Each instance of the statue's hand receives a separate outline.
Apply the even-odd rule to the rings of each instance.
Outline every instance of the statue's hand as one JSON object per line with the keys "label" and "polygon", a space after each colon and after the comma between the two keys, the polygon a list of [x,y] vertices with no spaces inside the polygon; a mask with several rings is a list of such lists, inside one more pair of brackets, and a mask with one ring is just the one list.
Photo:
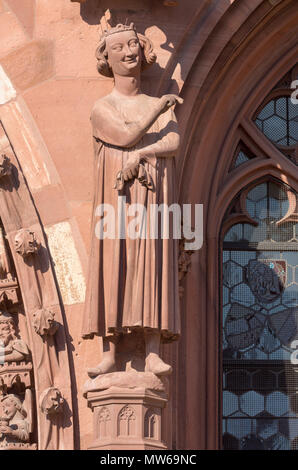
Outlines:
{"label": "statue's hand", "polygon": [[135,154],[129,158],[125,164],[122,170],[122,173],[124,181],[127,181],[135,178],[138,174],[139,165],[140,161],[140,157]]}
{"label": "statue's hand", "polygon": [[160,98],[162,107],[162,112],[165,112],[170,108],[176,104],[176,103],[181,104],[183,103],[183,99],[177,95],[173,94],[169,94],[165,95]]}

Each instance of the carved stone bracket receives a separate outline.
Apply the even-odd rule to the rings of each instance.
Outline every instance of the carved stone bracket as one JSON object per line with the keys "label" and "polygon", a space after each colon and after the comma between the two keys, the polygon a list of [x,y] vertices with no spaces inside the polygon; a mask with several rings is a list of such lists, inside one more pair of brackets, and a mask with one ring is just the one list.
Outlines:
{"label": "carved stone bracket", "polygon": [[133,370],[129,372],[117,372],[103,375],[86,382],[84,389],[84,395],[87,399],[88,405],[93,411],[94,440],[89,449],[93,450],[108,449],[166,449],[161,437],[161,429],[162,411],[167,402],[166,381],[149,372],[138,372]]}
{"label": "carved stone bracket", "polygon": [[55,387],[49,387],[41,393],[40,398],[40,407],[42,412],[46,415],[51,415],[49,416],[55,415],[62,412],[63,411],[64,399],[59,389]]}
{"label": "carved stone bracket", "polygon": [[10,158],[5,154],[1,154],[0,157],[0,178],[4,176],[8,176],[10,175],[12,170],[12,166]]}
{"label": "carved stone bracket", "polygon": [[15,239],[15,248],[16,252],[20,254],[24,258],[28,257],[27,256],[36,254],[39,251],[41,244],[37,236],[33,231],[26,229],[22,229],[17,232]]}
{"label": "carved stone bracket", "polygon": [[38,334],[43,337],[49,335],[53,336],[55,334],[58,329],[59,325],[54,319],[55,315],[53,312],[47,309],[41,309],[36,311],[33,315],[33,327],[37,334]]}

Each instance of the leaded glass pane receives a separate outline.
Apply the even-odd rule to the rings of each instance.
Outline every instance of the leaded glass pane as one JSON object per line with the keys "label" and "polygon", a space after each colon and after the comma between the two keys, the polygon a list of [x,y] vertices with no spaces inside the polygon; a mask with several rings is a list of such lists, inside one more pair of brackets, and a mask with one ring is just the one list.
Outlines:
{"label": "leaded glass pane", "polygon": [[234,169],[251,160],[255,158],[256,157],[252,151],[241,141],[238,146],[235,155],[234,155],[232,164],[230,170]]}
{"label": "leaded glass pane", "polygon": [[237,158],[236,158],[234,166],[235,168],[239,166],[247,161],[251,160],[250,159],[243,151],[239,151]]}
{"label": "leaded glass pane", "polygon": [[295,152],[290,153],[285,147],[291,147],[292,149],[298,146],[298,108],[297,104],[292,103],[290,96],[282,96],[273,99],[263,107],[263,108],[258,114],[255,119],[255,123],[268,139],[272,142],[292,161],[298,165],[298,161],[295,157]]}
{"label": "leaded glass pane", "polygon": [[[256,226],[248,224],[237,224],[228,231],[224,239],[222,276],[223,282],[222,304],[223,344],[223,449],[255,450],[260,449],[273,450],[298,449],[298,375],[291,361],[293,351],[292,342],[298,339],[298,245],[296,241],[298,234],[298,225],[292,222],[276,224],[287,213],[289,205],[287,191],[280,185],[273,182],[266,182],[252,188],[247,194],[246,207],[250,215],[257,222]],[[277,105],[280,114],[284,105],[281,100]]]}

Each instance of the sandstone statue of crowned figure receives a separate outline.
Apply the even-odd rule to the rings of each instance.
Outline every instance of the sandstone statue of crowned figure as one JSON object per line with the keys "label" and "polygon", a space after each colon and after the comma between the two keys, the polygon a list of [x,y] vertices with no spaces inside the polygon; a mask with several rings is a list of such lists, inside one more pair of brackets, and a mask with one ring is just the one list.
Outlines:
{"label": "sandstone statue of crowned figure", "polygon": [[[134,24],[127,25],[119,24],[103,33],[96,53],[99,73],[114,78],[114,86],[111,93],[95,102],[91,116],[95,156],[95,189],[92,228],[92,238],[82,336],[87,339],[96,335],[103,337],[103,352],[101,362],[88,370],[89,377],[116,371],[116,347],[120,337],[135,330],[143,332],[146,350],[145,371],[160,375],[171,374],[171,367],[160,358],[160,342],[171,342],[177,339],[180,333],[178,275],[178,252],[177,239],[150,236],[150,204],[171,204],[176,202],[175,158],[179,144],[179,133],[173,107],[184,100],[172,94],[158,98],[146,95],[141,90],[141,71],[156,61],[151,41],[143,35],[136,32]],[[117,210],[119,196],[125,196],[126,209],[132,204],[140,204],[146,208],[145,236],[134,239],[130,237],[98,237],[95,232],[98,221],[97,208],[102,204],[109,204]],[[126,227],[129,221],[128,210],[126,210]]]}

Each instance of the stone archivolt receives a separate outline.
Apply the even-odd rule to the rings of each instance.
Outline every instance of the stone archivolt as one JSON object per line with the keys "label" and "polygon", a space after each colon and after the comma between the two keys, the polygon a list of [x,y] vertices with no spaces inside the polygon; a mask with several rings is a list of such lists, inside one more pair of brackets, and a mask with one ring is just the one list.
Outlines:
{"label": "stone archivolt", "polygon": [[[4,229],[0,220],[0,450],[33,450],[37,448],[36,444],[32,442],[32,433],[34,429],[33,417],[34,388],[33,369],[31,358],[31,353],[27,344],[21,336],[26,330],[19,286],[15,271],[14,265]],[[12,174],[10,160],[3,154],[0,159],[0,178],[8,177]]]}
{"label": "stone archivolt", "polygon": [[[73,429],[72,425],[70,373],[63,318],[46,239],[17,157],[1,120],[0,122],[0,204],[1,208],[0,221],[0,309],[12,316],[15,326],[15,336],[5,346],[3,354],[3,365],[0,364],[0,393],[4,396],[14,395],[23,403],[31,390],[32,403],[35,409],[28,439],[21,441],[11,442],[18,436],[11,437],[9,445],[28,446],[37,442],[40,450],[73,449]],[[63,398],[58,389],[63,388]],[[7,448],[5,442],[2,447]]]}

